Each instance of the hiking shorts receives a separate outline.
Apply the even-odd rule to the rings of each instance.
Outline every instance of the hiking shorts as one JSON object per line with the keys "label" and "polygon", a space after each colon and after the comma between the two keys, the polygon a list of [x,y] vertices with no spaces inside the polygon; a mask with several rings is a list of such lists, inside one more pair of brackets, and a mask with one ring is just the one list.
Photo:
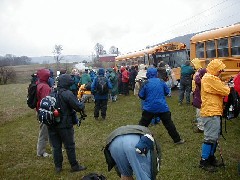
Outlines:
{"label": "hiking shorts", "polygon": [[202,117],[202,121],[204,124],[204,142],[207,142],[214,143],[219,139],[220,133],[220,123],[221,119],[220,121],[220,116],[212,116],[210,117]]}
{"label": "hiking shorts", "polygon": [[151,161],[150,150],[145,157],[145,155],[140,155],[140,154],[136,152],[135,145],[139,142],[140,138],[140,136],[135,134],[128,134],[126,135],[122,135],[115,138],[110,145],[109,148],[111,155],[115,161],[119,170],[121,174],[121,175],[128,176],[132,176],[134,172],[135,176],[136,174],[136,179],[152,180],[151,179]]}

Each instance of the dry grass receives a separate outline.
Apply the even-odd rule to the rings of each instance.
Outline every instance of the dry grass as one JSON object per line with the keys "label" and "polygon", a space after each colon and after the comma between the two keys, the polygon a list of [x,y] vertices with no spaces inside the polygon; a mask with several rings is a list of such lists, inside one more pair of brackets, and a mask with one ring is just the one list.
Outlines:
{"label": "dry grass", "polygon": [[31,74],[38,72],[36,71],[42,68],[47,68],[47,66],[46,65],[38,64],[34,64],[32,65],[27,65],[13,66],[13,67],[16,72],[16,77],[15,82],[18,83],[25,83],[30,82],[31,76]]}
{"label": "dry grass", "polygon": [[28,84],[10,84],[8,85],[1,85],[0,88],[0,124],[1,124],[12,121],[13,120],[17,117],[21,117],[21,116],[25,115],[30,112],[30,109],[28,108],[26,103],[27,91]]}

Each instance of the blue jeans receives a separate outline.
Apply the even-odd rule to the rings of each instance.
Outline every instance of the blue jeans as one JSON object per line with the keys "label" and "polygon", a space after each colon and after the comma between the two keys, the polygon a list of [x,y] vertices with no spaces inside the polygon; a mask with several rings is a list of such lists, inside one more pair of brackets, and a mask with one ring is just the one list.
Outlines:
{"label": "blue jeans", "polygon": [[136,152],[135,145],[139,142],[140,138],[140,136],[135,134],[129,134],[125,135],[122,135],[115,138],[110,145],[109,148],[111,155],[115,161],[120,172],[122,176],[132,176],[134,171],[137,180],[151,180],[151,160],[150,151],[148,152],[146,156],[140,155],[140,154]]}

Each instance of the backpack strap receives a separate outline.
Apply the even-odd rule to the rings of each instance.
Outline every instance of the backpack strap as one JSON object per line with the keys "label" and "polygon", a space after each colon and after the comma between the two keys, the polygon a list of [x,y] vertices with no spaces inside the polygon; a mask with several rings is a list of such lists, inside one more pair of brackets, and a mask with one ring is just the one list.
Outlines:
{"label": "backpack strap", "polygon": [[159,171],[160,171],[161,159],[161,149],[159,143],[156,142],[156,138],[154,141],[154,148],[151,152],[151,159],[152,165],[151,169],[152,179],[155,180],[156,180],[156,177]]}

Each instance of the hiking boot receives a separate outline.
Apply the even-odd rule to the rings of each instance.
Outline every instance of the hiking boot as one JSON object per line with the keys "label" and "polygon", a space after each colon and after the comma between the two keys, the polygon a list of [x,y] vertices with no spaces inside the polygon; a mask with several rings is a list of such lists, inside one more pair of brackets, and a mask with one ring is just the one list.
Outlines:
{"label": "hiking boot", "polygon": [[98,117],[94,117],[95,120],[98,120]]}
{"label": "hiking boot", "polygon": [[56,167],[55,170],[58,175],[62,170],[62,167]]}
{"label": "hiking boot", "polygon": [[200,128],[197,128],[192,131],[195,133],[203,133],[205,131],[198,129]]}
{"label": "hiking boot", "polygon": [[182,139],[179,141],[174,143],[177,145],[184,144],[186,142],[184,141],[186,140]]}
{"label": "hiking boot", "polygon": [[105,120],[106,120],[106,116],[102,116],[102,119]]}
{"label": "hiking boot", "polygon": [[84,166],[78,165],[76,165],[72,167],[71,172],[77,172],[82,171],[88,169]]}
{"label": "hiking boot", "polygon": [[52,155],[46,152],[45,152],[41,155],[38,154],[37,156],[40,157],[45,157],[43,158],[49,157]]}
{"label": "hiking boot", "polygon": [[52,155],[46,152],[44,152],[42,156],[45,157],[50,157]]}
{"label": "hiking boot", "polygon": [[221,167],[225,165],[221,162],[219,162],[215,156],[210,156],[209,159],[210,164],[215,167]]}
{"label": "hiking boot", "polygon": [[218,170],[208,162],[210,161],[206,159],[206,160],[201,159],[200,162],[199,168],[201,168],[206,171],[211,172],[215,172]]}

